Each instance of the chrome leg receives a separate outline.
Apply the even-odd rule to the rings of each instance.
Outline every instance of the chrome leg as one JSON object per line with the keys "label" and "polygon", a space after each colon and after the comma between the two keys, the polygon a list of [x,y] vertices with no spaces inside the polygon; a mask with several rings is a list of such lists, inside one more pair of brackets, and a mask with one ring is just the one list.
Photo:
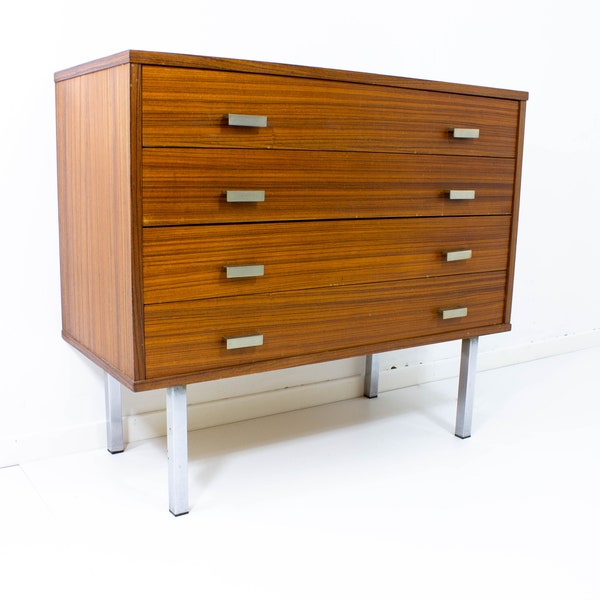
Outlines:
{"label": "chrome leg", "polygon": [[173,386],[166,389],[167,413],[168,477],[169,481],[169,511],[176,516],[189,513],[188,492],[188,443],[187,420],[187,395],[185,386]]}
{"label": "chrome leg", "polygon": [[105,395],[106,415],[107,437],[107,448],[110,453],[114,454],[123,452],[124,448],[122,416],[122,395],[121,384],[109,374],[105,372]]}
{"label": "chrome leg", "polygon": [[365,378],[364,383],[364,395],[369,398],[374,398],[378,396],[379,372],[379,356],[376,354],[370,354],[366,356]]}
{"label": "chrome leg", "polygon": [[457,413],[455,435],[460,438],[467,438],[471,436],[471,429],[473,409],[475,380],[477,364],[478,337],[462,340],[461,358],[460,369]]}

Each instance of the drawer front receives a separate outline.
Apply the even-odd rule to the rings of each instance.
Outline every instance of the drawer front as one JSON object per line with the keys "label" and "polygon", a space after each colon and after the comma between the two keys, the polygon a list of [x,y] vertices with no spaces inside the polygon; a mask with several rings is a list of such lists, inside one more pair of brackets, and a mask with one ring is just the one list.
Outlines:
{"label": "drawer front", "polygon": [[489,271],[503,271],[507,268],[511,217],[495,217],[470,217],[317,222],[311,223],[267,223],[263,224],[145,228],[143,235],[144,300],[146,304],[320,287],[347,285]]}
{"label": "drawer front", "polygon": [[[143,146],[352,150],[515,157],[516,153],[518,102],[511,100],[380,86],[289,77],[149,66],[144,66],[142,77]],[[479,130],[479,138],[455,138],[452,132],[454,128]],[[241,116],[230,122],[239,123],[230,125],[229,114]],[[253,120],[245,117],[262,117]]]}
{"label": "drawer front", "polygon": [[[514,159],[495,159],[475,157],[431,156],[353,152],[308,152],[302,151],[174,149],[143,149],[143,219],[145,225],[164,225],[316,219],[485,214],[510,214],[512,210],[515,163]],[[245,201],[228,201],[227,192],[264,192],[258,197],[247,196]],[[450,191],[472,191],[473,198],[451,199]]]}
{"label": "drawer front", "polygon": [[261,294],[147,306],[145,312],[146,376],[150,378],[173,376],[250,363],[355,347],[359,353],[361,345],[409,340],[414,337],[455,332],[457,338],[465,336],[469,329],[503,323],[506,274],[497,272],[368,285],[344,286],[271,294]]}

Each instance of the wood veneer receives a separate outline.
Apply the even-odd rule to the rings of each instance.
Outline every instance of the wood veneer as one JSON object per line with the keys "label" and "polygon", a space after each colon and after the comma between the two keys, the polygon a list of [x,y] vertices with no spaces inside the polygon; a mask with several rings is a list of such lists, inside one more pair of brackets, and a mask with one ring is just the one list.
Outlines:
{"label": "wood veneer", "polygon": [[[208,149],[152,149],[143,149],[143,211],[144,225],[164,225],[268,221],[420,216],[507,214],[512,213],[515,165],[515,159],[402,154],[387,154],[382,158],[379,154],[361,152],[287,151],[224,149],[218,152]],[[234,206],[223,201],[226,189],[266,189],[266,202],[255,205]],[[477,193],[474,201],[449,201],[447,191],[451,189],[472,189]]]}
{"label": "wood veneer", "polygon": [[[215,227],[166,227],[146,228],[144,232],[144,298],[148,304],[205,298],[368,283],[491,271],[505,271],[508,263],[510,216],[389,220],[321,221],[312,222],[308,231],[305,223],[238,224]],[[264,276],[233,279],[226,279],[225,266],[250,264],[264,265]],[[472,259],[447,262],[444,252],[465,249],[476,248]]]}
{"label": "wood veneer", "polygon": [[134,285],[133,273],[132,232],[136,224],[132,222],[130,111],[129,89],[130,81],[129,66],[123,65],[113,69],[94,72],[86,77],[66,80],[58,86],[56,95],[58,179],[63,329],[66,336],[100,357],[126,378],[134,379],[136,375],[135,362],[136,344],[133,319]]}
{"label": "wood veneer", "polygon": [[[143,146],[293,149],[384,152],[418,152],[428,154],[447,154],[514,157],[516,152],[518,104],[509,100],[464,96],[424,90],[397,89],[381,86],[278,76],[145,66],[142,72]],[[225,116],[230,113],[268,115],[269,126],[264,128],[227,127]],[[465,143],[452,137],[449,127],[479,127],[482,137]]]}
{"label": "wood veneer", "polygon": [[[155,304],[148,306],[146,313],[147,372],[149,377],[162,377],[228,367],[235,369],[240,362],[245,363],[333,351],[352,350],[365,344],[388,343],[397,339],[399,345],[413,338],[450,332],[461,332],[467,327],[474,330],[479,326],[502,323],[504,307],[505,271],[447,278],[440,277],[366,285],[337,286],[266,294],[257,294],[197,301]],[[261,332],[265,337],[265,345],[258,347],[241,349],[234,352],[225,349],[223,338],[248,335]],[[470,313],[461,322],[441,320],[440,309],[468,305]]]}
{"label": "wood veneer", "polygon": [[[129,51],[56,73],[57,131],[63,337],[132,390],[150,389],[509,330],[516,241],[526,93],[360,73],[183,55]],[[223,265],[264,263],[265,275],[241,280],[226,280]],[[227,113],[267,115],[267,128],[228,127]],[[226,203],[225,190],[265,190],[264,203]],[[224,337],[263,333],[264,345],[227,351]],[[444,251],[472,248],[472,259],[445,263]],[[468,305],[467,317],[442,320],[440,309]],[[480,129],[479,139],[453,139],[453,127]],[[473,200],[449,200],[448,190],[474,190]]]}

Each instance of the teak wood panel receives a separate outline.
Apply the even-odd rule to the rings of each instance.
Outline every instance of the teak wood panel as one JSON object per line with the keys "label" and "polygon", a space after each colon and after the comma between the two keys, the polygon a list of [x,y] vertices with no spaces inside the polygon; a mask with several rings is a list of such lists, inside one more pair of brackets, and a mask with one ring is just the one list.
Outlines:
{"label": "teak wood panel", "polygon": [[[305,223],[274,223],[251,225],[234,225],[145,228],[143,245],[144,263],[144,299],[147,304],[224,296],[232,296],[316,287],[347,285],[426,277],[504,270],[508,268],[508,247],[511,217],[495,217],[472,217],[315,222],[307,227]],[[264,276],[227,279],[224,266],[257,265],[264,266]],[[472,250],[471,259],[446,262],[445,251]]]}
{"label": "teak wood panel", "polygon": [[[476,157],[432,156],[354,152],[322,152],[224,149],[218,150],[196,149],[143,149],[143,217],[145,225],[168,225],[229,222],[405,216],[427,216],[484,214],[508,214],[512,212],[515,163],[514,159],[496,159]],[[257,203],[226,203],[225,190],[261,190],[265,192],[265,201]],[[452,189],[475,190],[475,200],[449,200],[448,191]]]}
{"label": "teak wood panel", "polygon": [[80,347],[100,360],[105,368],[113,370],[130,379],[136,378],[134,341],[132,265],[132,254],[130,116],[130,73],[128,64],[57,83],[56,90],[58,179],[63,335],[67,340],[75,340]]}
{"label": "teak wood panel", "polygon": [[[386,342],[398,341],[400,345],[413,337],[454,332],[457,338],[463,337],[464,330],[503,323],[506,273],[473,274],[367,285],[343,286],[276,293],[152,305],[146,307],[146,371],[148,378],[159,378],[290,357]],[[263,346],[227,351],[224,338],[262,333],[264,340]],[[469,315],[462,318],[445,320],[441,319],[440,310],[467,306]]]}
{"label": "teak wood panel", "polygon": [[133,65],[152,65],[250,73],[325,80],[342,81],[372,85],[382,85],[401,88],[420,89],[517,100],[527,100],[528,92],[497,88],[427,80],[353,71],[310,67],[278,63],[245,60],[228,58],[134,50],[126,50],[113,55],[98,59],[54,73],[56,82],[89,73],[129,63]]}
{"label": "teak wood panel", "polygon": [[[407,152],[504,157],[515,157],[517,147],[517,120],[519,103],[511,100],[330,81],[179,68],[144,66],[142,72],[143,146],[242,148],[262,148],[386,152]],[[264,128],[229,126],[226,119],[229,113],[267,116],[269,125]],[[480,128],[480,139],[454,139],[448,130],[455,128]]]}
{"label": "teak wood panel", "polygon": [[519,102],[518,133],[518,137],[517,154],[515,164],[515,179],[513,201],[513,216],[511,225],[508,278],[505,308],[505,321],[510,323],[514,282],[514,275],[518,226],[518,218],[520,202],[521,182],[523,159],[526,108],[526,101],[524,99]]}
{"label": "teak wood panel", "polygon": [[[142,390],[333,359],[509,330],[526,94],[522,92],[285,65],[130,51],[56,74],[57,136],[63,337],[131,389]],[[510,224],[508,270],[482,272],[365,284],[361,279],[370,269],[344,274],[344,282],[323,287],[326,276],[298,273],[320,287],[295,291],[269,291],[188,302],[188,281],[181,301],[143,306],[142,237],[157,243],[170,243],[160,231],[142,230],[142,200],[145,226],[273,222],[305,221],[308,229],[315,220],[464,215],[499,215]],[[231,327],[253,313],[277,334],[265,339],[265,347],[226,352],[224,360],[213,359],[223,348],[204,344],[214,332],[215,315],[232,316]],[[439,292],[441,299],[483,302],[488,309],[470,308],[468,318],[446,321],[421,319]],[[272,108],[266,130],[228,127],[224,117],[227,112],[253,113],[261,107]],[[146,286],[149,301],[170,299],[180,294],[180,273],[174,275],[172,296],[166,291],[164,265],[155,264],[157,281]],[[222,192],[231,189],[266,189],[265,203],[228,205]],[[482,132],[480,140],[453,140],[447,131],[452,127],[476,127]],[[449,201],[447,189],[476,189],[476,200]],[[424,268],[420,255],[407,260],[405,276]],[[184,243],[185,260],[172,265],[190,275],[185,264],[196,241]],[[143,148],[143,142],[153,145],[157,134],[164,137],[157,146],[176,144],[187,148]],[[459,274],[467,263],[443,265]],[[495,269],[496,259],[488,255],[485,268]],[[240,280],[215,283],[235,287]],[[217,99],[220,104],[216,112],[208,106]],[[145,359],[145,342],[154,354]],[[351,328],[356,324],[360,334],[355,340]],[[201,350],[183,360],[179,354]],[[448,115],[463,122],[446,123]],[[163,86],[174,84],[174,96]],[[220,102],[231,93],[232,103]],[[344,260],[328,259],[331,266]],[[154,371],[145,374],[146,362]],[[189,338],[193,346],[182,350]],[[375,253],[373,261],[386,260]],[[357,245],[367,250],[363,238]]]}

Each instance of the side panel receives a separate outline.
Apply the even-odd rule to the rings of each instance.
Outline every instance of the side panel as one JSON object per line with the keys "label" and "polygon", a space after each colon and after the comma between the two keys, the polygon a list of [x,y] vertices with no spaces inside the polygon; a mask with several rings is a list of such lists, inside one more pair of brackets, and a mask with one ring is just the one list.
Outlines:
{"label": "side panel", "polygon": [[132,256],[131,174],[130,117],[130,65],[121,66],[58,82],[56,88],[58,180],[63,337],[126,384],[136,379],[133,326]]}
{"label": "side panel", "polygon": [[518,141],[515,167],[512,226],[511,231],[509,260],[505,312],[505,322],[510,324],[511,316],[516,252],[521,183],[524,140],[525,123],[526,105],[526,101],[522,100],[519,104]]}

